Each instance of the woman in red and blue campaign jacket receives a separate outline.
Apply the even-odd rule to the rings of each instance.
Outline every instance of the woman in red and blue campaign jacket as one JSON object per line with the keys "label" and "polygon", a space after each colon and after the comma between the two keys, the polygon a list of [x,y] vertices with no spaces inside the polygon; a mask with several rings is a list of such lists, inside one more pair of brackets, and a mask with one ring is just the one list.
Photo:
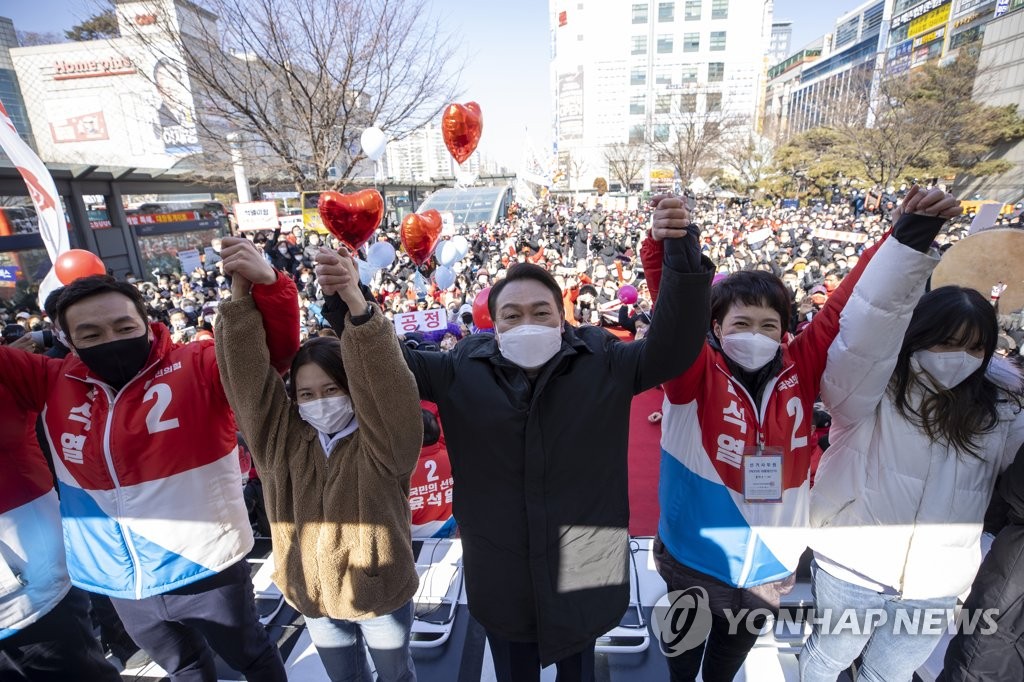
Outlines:
{"label": "woman in red and blue campaign jacket", "polygon": [[[150,323],[146,334],[109,342],[101,365],[72,329],[63,330],[79,350],[63,359],[46,358],[0,346],[0,386],[8,388],[19,408],[41,413],[60,489],[60,508],[71,583],[83,589],[121,599],[137,600],[175,590],[213,575],[243,559],[254,544],[239,480],[236,427],[220,381],[213,343],[174,344],[164,324]],[[299,325],[295,287],[289,277],[277,273],[276,282],[253,286],[253,296],[261,309],[276,368],[284,368],[297,350]],[[126,300],[121,304],[130,309],[131,296],[105,293]],[[120,382],[109,375],[122,373]]]}
{"label": "woman in red and blue campaign jacket", "polygon": [[89,600],[85,593],[72,587],[67,570],[57,495],[53,487],[53,478],[35,435],[36,415],[17,406],[13,396],[0,385],[0,466],[3,470],[0,480],[0,679],[32,679],[43,676],[113,682],[121,680],[117,670],[105,660],[88,614]]}
{"label": "woman in red and blue campaign jacket", "polygon": [[409,500],[411,515],[412,535],[414,539],[433,538],[449,538],[454,535],[457,527],[453,514],[453,479],[449,457],[436,405],[428,401],[421,401],[424,429],[423,446],[411,478]]}
{"label": "woman in red and blue campaign jacket", "polygon": [[[689,370],[666,384],[659,484],[660,521],[654,551],[658,569],[671,591],[697,587],[705,591],[714,620],[706,654],[704,644],[669,658],[673,682],[695,679],[703,659],[705,680],[732,680],[755,641],[758,633],[729,632],[724,610],[741,608],[778,610],[780,596],[791,589],[790,579],[808,542],[803,529],[808,524],[810,459],[813,452],[813,410],[829,347],[838,332],[839,313],[872,254],[869,250],[809,326],[795,338],[784,334],[790,310],[790,293],[781,280],[768,272],[737,272],[712,287],[711,327],[703,351]],[[662,254],[660,241],[645,240],[641,254],[652,297],[657,297]]]}
{"label": "woman in red and blue campaign jacket", "polygon": [[57,496],[53,488],[53,480],[35,436],[35,414],[17,407],[13,396],[0,385],[0,404],[4,405],[0,420],[0,465],[4,469],[0,479],[0,642],[40,619],[62,600],[72,586],[67,573]]}

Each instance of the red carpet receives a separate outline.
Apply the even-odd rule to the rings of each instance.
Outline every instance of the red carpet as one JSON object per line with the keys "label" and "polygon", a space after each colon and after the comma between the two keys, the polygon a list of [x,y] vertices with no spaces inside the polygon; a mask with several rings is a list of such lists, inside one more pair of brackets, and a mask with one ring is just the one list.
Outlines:
{"label": "red carpet", "polygon": [[650,414],[661,409],[664,393],[659,387],[638,395],[633,399],[630,421],[629,452],[629,494],[631,514],[630,535],[649,536],[656,534],[659,511],[657,492],[660,461],[660,445],[661,431],[660,424],[652,424],[647,420]]}

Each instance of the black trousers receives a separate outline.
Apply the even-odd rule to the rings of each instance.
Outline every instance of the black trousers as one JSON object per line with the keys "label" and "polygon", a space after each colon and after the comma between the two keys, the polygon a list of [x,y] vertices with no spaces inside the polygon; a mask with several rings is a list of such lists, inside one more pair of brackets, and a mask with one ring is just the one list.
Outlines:
{"label": "black trousers", "polygon": [[89,598],[85,592],[72,588],[62,601],[39,620],[13,636],[0,640],[0,682],[70,682],[78,680],[93,682],[121,682],[121,677],[116,668],[105,659],[99,642],[93,634],[89,613]]}
{"label": "black trousers", "polygon": [[[741,621],[737,632],[730,633],[729,621],[723,616],[712,614],[712,626],[708,638],[700,645],[678,655],[667,658],[671,682],[694,682],[703,663],[702,681],[707,682],[731,682],[743,664],[749,652],[757,641],[758,634],[748,632],[745,618]],[[762,628],[766,619],[762,616],[754,619],[753,628]]]}
{"label": "black trousers", "polygon": [[[515,642],[504,639],[488,630],[486,634],[494,665],[497,682],[539,682],[541,668],[538,644],[534,642]],[[594,651],[595,643],[591,642],[585,650],[556,662],[557,682],[594,682]]]}
{"label": "black trousers", "polygon": [[174,591],[140,600],[110,599],[128,633],[167,673],[173,682],[214,682],[218,679],[213,655],[214,651],[231,667],[244,674],[249,682],[285,682],[287,678],[278,648],[269,638],[265,628],[258,620],[248,564],[243,560],[216,575]]}

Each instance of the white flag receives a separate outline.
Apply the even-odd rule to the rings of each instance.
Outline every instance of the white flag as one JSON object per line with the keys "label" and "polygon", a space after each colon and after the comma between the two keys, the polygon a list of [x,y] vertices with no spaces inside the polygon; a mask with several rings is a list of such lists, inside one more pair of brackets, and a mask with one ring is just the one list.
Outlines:
{"label": "white flag", "polygon": [[[52,178],[41,159],[20,136],[0,100],[0,145],[19,171],[28,189],[30,198],[36,209],[40,232],[51,263],[55,263],[58,255],[70,249],[67,225],[56,188]],[[51,291],[62,286],[52,268],[40,285],[38,294],[40,309]]]}

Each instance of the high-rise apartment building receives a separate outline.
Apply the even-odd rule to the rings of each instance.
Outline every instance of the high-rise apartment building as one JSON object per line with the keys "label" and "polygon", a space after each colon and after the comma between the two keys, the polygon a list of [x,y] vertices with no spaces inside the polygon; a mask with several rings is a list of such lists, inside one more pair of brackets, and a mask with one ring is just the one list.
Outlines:
{"label": "high-rise apartment building", "polygon": [[[772,28],[773,0],[550,0],[551,22],[551,82],[555,113],[555,139],[560,158],[571,159],[566,174],[572,189],[590,187],[596,176],[608,177],[608,165],[603,154],[608,146],[619,142],[643,145],[646,140],[665,139],[682,118],[719,113],[748,119],[747,130],[756,127],[762,97],[766,59]],[[653,169],[657,159],[648,159],[644,184],[648,183]]]}
{"label": "high-rise apartment building", "polygon": [[481,173],[481,156],[478,150],[461,166],[454,161],[446,147],[440,126],[436,123],[431,123],[412,132],[403,139],[389,142],[386,151],[387,177],[401,182],[431,182],[443,178],[454,178],[461,172],[475,175]]}
{"label": "high-rise apartment building", "polygon": [[773,21],[768,52],[768,62],[771,67],[792,55],[791,49],[793,26],[793,21]]}

